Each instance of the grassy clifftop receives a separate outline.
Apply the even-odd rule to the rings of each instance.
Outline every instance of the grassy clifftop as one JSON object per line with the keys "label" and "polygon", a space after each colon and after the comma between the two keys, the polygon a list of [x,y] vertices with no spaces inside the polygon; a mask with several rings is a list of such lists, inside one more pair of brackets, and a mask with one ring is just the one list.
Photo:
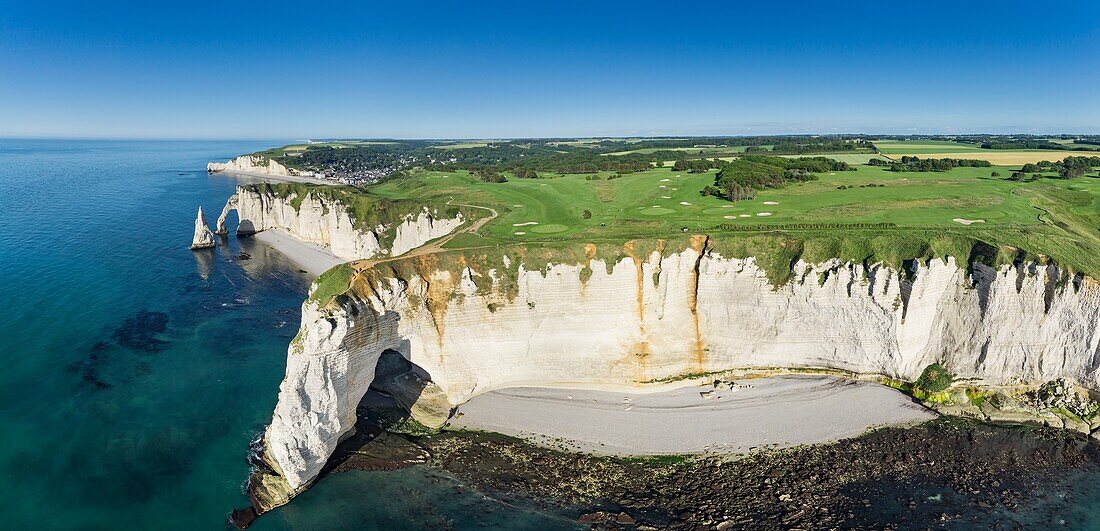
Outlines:
{"label": "grassy clifftop", "polygon": [[[594,244],[597,253],[621,253],[624,242],[679,251],[690,234],[709,234],[713,251],[729,257],[756,257],[775,286],[789,279],[791,264],[799,259],[816,263],[832,258],[900,267],[904,260],[954,257],[961,262],[982,262],[994,265],[1020,260],[1054,261],[1066,270],[1100,278],[1100,181],[1093,166],[1085,176],[1066,179],[1053,171],[1031,169],[1020,179],[1024,164],[953,168],[947,171],[917,171],[867,164],[865,159],[847,159],[851,171],[814,170],[812,179],[778,188],[761,187],[753,197],[734,201],[699,193],[715,183],[717,170],[705,164],[659,165],[643,171],[592,171],[587,173],[501,172],[507,182],[484,182],[477,173],[464,170],[412,170],[405,176],[363,188],[272,185],[275,192],[304,197],[305,190],[330,196],[348,205],[365,228],[382,219],[395,219],[425,206],[474,218],[487,212],[464,205],[490,207],[499,214],[475,232],[460,233],[443,245],[449,252],[432,257],[441,264],[477,261],[477,257],[519,252],[528,269],[539,269],[539,259],[577,262],[588,258],[585,249]],[[944,150],[943,144],[927,148]]]}
{"label": "grassy clifftop", "polygon": [[766,274],[771,285],[777,287],[791,281],[793,265],[800,259],[810,263],[821,263],[832,258],[858,263],[871,264],[880,263],[899,271],[907,260],[918,260],[923,263],[955,257],[958,263],[981,263],[995,267],[1021,260],[1042,260],[1042,258],[1014,247],[998,246],[971,237],[931,231],[923,233],[850,235],[844,239],[833,235],[801,236],[785,233],[753,234],[678,235],[668,239],[645,239],[579,242],[571,241],[458,249],[431,254],[376,262],[365,261],[337,266],[319,277],[311,300],[323,305],[358,284],[360,293],[368,293],[375,282],[389,278],[430,277],[435,271],[450,271],[453,278],[459,278],[467,267],[471,270],[474,282],[484,294],[494,287],[489,271],[495,269],[496,289],[511,297],[518,293],[518,280],[520,267],[527,271],[545,271],[551,264],[581,265],[580,280],[585,283],[599,261],[608,269],[626,258],[646,261],[655,251],[665,257],[689,249],[706,250],[726,258],[753,258]]}
{"label": "grassy clifftop", "polygon": [[379,225],[389,226],[404,221],[408,216],[417,217],[425,208],[436,218],[453,218],[461,213],[465,219],[475,219],[484,215],[484,211],[463,206],[448,204],[446,200],[396,199],[383,197],[352,186],[337,186],[302,183],[259,183],[243,185],[244,189],[281,198],[288,198],[290,203],[295,209],[299,209],[307,196],[332,202],[339,202],[346,208],[357,229],[366,231],[373,230]]}

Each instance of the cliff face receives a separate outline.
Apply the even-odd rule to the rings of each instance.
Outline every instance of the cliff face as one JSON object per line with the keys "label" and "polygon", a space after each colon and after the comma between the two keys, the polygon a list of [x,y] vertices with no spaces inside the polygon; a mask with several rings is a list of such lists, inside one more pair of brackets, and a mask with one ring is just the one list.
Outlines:
{"label": "cliff face", "polygon": [[[269,229],[280,229],[300,240],[329,248],[334,255],[347,260],[400,255],[433,239],[447,235],[462,225],[465,220],[460,212],[449,218],[426,207],[414,215],[409,213],[399,220],[386,224],[381,223],[369,228],[360,227],[344,203],[318,194],[305,193],[302,198],[296,194],[282,195],[266,192],[262,188],[241,186],[227,204],[226,209],[236,208],[240,219],[237,234],[246,235]],[[220,229],[224,222],[219,222]]]}
{"label": "cliff face", "polygon": [[398,267],[353,272],[348,291],[330,301],[306,302],[299,335],[289,349],[287,371],[273,419],[265,434],[265,459],[275,473],[266,475],[267,500],[283,499],[309,485],[338,442],[354,427],[356,407],[373,380],[375,364],[383,351],[392,349],[426,370],[451,404],[458,405],[476,394],[503,387],[566,384],[634,384],[732,368],[823,367],[915,380],[928,363],[943,361],[957,376],[991,384],[1041,382],[1063,376],[1100,390],[1100,285],[1084,277],[1060,283],[1056,268],[1036,265],[996,269],[975,264],[972,274],[951,260],[916,264],[907,275],[887,268],[831,261],[815,265],[796,263],[792,281],[775,289],[753,259],[727,258],[708,250],[706,238],[695,237],[688,248],[674,254],[653,253],[607,261],[595,258],[529,271],[509,255],[480,269],[442,264],[449,258],[439,255],[415,259],[415,273],[397,273]]}
{"label": "cliff face", "polygon": [[224,171],[288,177],[302,177],[317,178],[321,176],[312,171],[302,171],[284,166],[273,160],[264,157],[253,155],[243,155],[224,163],[214,162],[207,163],[207,172],[220,172]]}

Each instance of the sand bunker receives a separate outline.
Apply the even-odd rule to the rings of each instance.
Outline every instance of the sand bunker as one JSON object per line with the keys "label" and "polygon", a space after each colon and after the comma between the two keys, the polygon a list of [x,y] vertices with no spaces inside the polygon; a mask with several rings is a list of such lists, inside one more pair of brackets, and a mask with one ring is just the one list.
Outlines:
{"label": "sand bunker", "polygon": [[661,196],[662,199],[671,199],[671,196]]}
{"label": "sand bunker", "polygon": [[736,219],[739,217],[735,215],[727,215],[722,217],[725,219]]}
{"label": "sand bunker", "polygon": [[537,225],[540,223],[533,221],[527,221],[529,222],[517,223],[513,224],[514,227],[528,226],[531,225]]}
{"label": "sand bunker", "polygon": [[724,205],[720,208],[734,208],[734,205]]}
{"label": "sand bunker", "polygon": [[518,231],[513,233],[515,234],[513,235],[524,235],[527,233],[522,231]]}
{"label": "sand bunker", "polygon": [[752,216],[749,214],[740,214],[739,217],[743,218],[747,218]]}
{"label": "sand bunker", "polygon": [[668,182],[671,180],[667,178],[663,178],[665,179],[661,179],[660,182]]}
{"label": "sand bunker", "polygon": [[953,221],[964,225],[970,225],[976,223],[985,223],[984,219],[971,220],[962,218],[954,218]]}
{"label": "sand bunker", "polygon": [[682,201],[681,200],[680,205],[689,206],[692,204],[690,202]]}
{"label": "sand bunker", "polygon": [[762,204],[767,205],[778,205],[779,203],[775,201],[766,201]]}
{"label": "sand bunker", "polygon": [[761,212],[756,214],[758,216],[770,216],[773,214],[770,212]]}
{"label": "sand bunker", "polygon": [[663,189],[668,188],[666,186],[662,185],[659,186],[660,189]]}

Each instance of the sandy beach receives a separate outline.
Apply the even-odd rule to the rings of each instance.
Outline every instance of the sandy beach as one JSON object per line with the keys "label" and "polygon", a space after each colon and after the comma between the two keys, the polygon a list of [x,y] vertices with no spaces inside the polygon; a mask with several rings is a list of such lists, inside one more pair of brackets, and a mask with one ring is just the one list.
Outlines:
{"label": "sandy beach", "polygon": [[304,270],[314,276],[318,276],[325,271],[345,261],[319,245],[303,242],[278,229],[269,229],[256,233],[253,237],[280,252]]}
{"label": "sandy beach", "polygon": [[708,452],[741,453],[766,446],[775,448],[833,441],[862,434],[873,427],[911,425],[935,418],[935,414],[894,390],[878,384],[824,376],[781,376],[737,381],[737,385],[694,386],[649,393],[637,393],[545,388],[515,388],[484,393],[459,406],[450,428],[491,431],[527,439],[533,442],[603,455],[679,454]]}
{"label": "sandy beach", "polygon": [[312,177],[304,177],[284,175],[278,175],[256,172],[249,172],[233,170],[222,170],[212,174],[222,174],[237,177],[245,177],[262,181],[291,182],[330,185],[336,186],[342,184],[340,183]]}

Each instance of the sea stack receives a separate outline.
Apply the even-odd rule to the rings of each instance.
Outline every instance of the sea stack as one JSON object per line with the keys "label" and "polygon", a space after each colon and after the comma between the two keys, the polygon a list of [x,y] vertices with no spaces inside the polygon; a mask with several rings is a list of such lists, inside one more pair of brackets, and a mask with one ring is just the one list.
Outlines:
{"label": "sea stack", "polygon": [[211,248],[215,246],[212,232],[210,231],[200,205],[195,222],[195,228],[193,241],[190,247],[193,250]]}

